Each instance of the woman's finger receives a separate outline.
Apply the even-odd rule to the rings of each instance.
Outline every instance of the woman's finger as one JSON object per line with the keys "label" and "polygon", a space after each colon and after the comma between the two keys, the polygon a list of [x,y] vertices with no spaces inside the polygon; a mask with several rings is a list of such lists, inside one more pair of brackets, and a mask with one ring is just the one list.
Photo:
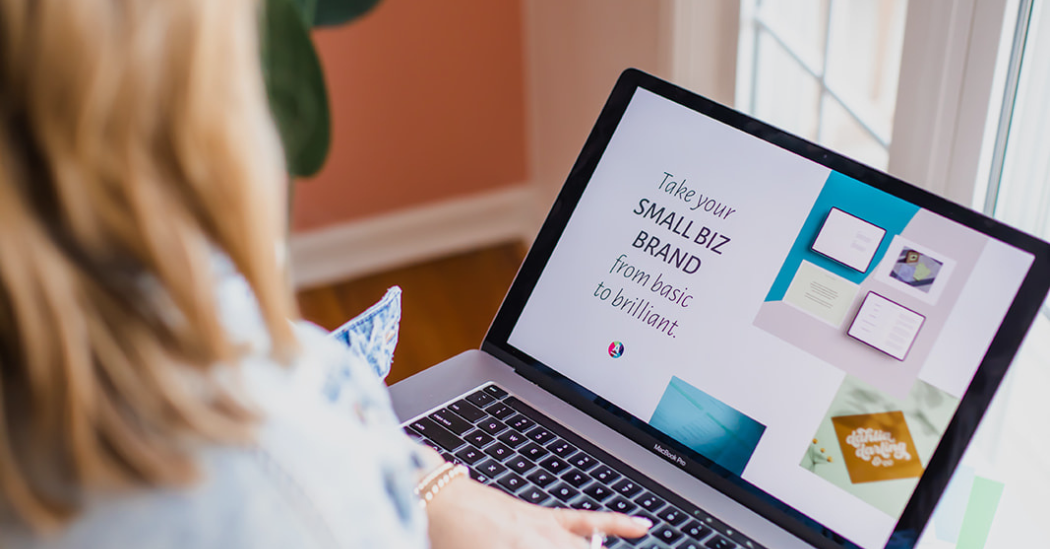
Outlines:
{"label": "woman's finger", "polygon": [[555,517],[564,528],[577,535],[589,537],[596,531],[606,535],[629,538],[639,537],[645,534],[652,525],[650,521],[641,517],[632,517],[617,513],[582,511],[563,509],[555,509]]}

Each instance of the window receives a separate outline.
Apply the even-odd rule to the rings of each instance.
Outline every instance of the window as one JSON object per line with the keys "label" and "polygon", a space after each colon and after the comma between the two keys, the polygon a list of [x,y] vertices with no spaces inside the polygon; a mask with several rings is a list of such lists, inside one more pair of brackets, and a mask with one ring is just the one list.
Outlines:
{"label": "window", "polygon": [[896,101],[907,6],[906,0],[807,0],[795,2],[746,0],[742,3],[736,103],[739,108],[757,117],[878,168],[887,169]]}
{"label": "window", "polygon": [[1050,9],[1045,2],[1030,1],[1021,2],[1016,44],[1013,50],[989,180],[989,187],[984,206],[986,212],[1015,226],[1045,239],[1050,238],[1050,66],[1045,61],[1050,58]]}
{"label": "window", "polygon": [[927,2],[900,0],[740,0],[735,97],[737,108],[967,206],[984,190],[987,175],[977,184],[979,172],[987,174],[981,153],[987,125],[993,126],[1002,95],[995,91],[1002,81],[1000,55],[1010,49],[1000,47],[1003,34],[1011,35],[1017,0],[956,0],[949,2]]}

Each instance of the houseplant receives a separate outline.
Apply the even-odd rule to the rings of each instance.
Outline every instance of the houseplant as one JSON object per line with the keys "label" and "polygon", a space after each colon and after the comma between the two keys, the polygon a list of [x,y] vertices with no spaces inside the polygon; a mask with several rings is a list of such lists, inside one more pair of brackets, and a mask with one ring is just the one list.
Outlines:
{"label": "houseplant", "polygon": [[320,170],[327,156],[330,145],[330,117],[327,91],[322,68],[310,34],[311,28],[344,24],[365,14],[375,6],[379,0],[265,0],[261,21],[261,59],[270,106],[282,140],[289,174],[292,178],[311,176]]}

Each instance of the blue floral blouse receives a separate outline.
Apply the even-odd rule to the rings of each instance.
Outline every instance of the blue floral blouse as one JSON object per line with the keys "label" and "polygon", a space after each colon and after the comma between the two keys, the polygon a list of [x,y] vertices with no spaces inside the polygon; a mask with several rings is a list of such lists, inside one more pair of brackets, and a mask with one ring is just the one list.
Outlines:
{"label": "blue floral blouse", "polygon": [[253,444],[241,447],[200,448],[203,480],[187,489],[151,489],[128,493],[89,495],[84,512],[69,527],[54,535],[38,539],[17,528],[0,523],[0,547],[12,549],[119,548],[154,549],[400,548],[415,549],[427,547],[425,518],[411,494],[422,461],[415,445],[401,432],[380,376],[388,372],[400,313],[400,290],[394,287],[381,302],[331,335],[305,322],[295,326],[303,350],[295,367],[280,366],[267,357],[268,339],[250,288],[226,263],[219,287],[226,326],[239,339],[250,344],[252,352],[237,369],[219,372],[232,383],[241,385],[265,416]]}

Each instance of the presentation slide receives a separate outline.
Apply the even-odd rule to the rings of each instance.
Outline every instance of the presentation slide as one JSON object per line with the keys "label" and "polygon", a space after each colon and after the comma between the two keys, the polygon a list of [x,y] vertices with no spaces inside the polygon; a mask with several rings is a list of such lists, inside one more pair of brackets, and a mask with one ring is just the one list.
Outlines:
{"label": "presentation slide", "polygon": [[[625,113],[510,336],[509,343],[644,421],[673,439],[865,547],[883,546],[907,501],[1031,263],[1032,257],[913,205],[640,89]],[[997,293],[990,297],[971,283],[994,279]],[[953,318],[953,311],[966,311],[966,319]]]}

